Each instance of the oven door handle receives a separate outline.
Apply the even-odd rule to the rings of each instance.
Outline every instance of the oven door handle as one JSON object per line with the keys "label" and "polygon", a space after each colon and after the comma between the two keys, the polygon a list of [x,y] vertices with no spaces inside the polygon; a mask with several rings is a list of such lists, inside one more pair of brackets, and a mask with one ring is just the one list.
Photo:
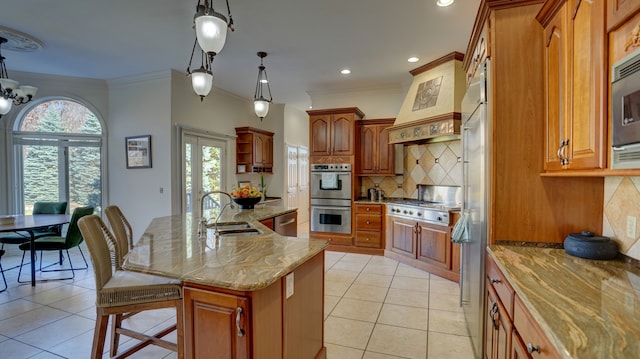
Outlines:
{"label": "oven door handle", "polygon": [[351,207],[346,207],[322,206],[312,206],[311,205],[312,209],[329,210],[350,211],[351,209]]}

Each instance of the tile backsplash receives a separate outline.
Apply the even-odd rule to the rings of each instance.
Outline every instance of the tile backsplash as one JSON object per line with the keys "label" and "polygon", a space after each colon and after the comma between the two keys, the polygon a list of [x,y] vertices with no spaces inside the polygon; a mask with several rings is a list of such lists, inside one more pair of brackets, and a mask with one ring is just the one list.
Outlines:
{"label": "tile backsplash", "polygon": [[603,227],[603,235],[615,239],[618,244],[619,251],[624,254],[635,259],[640,260],[640,224],[640,177],[605,177],[605,183],[604,204]]}
{"label": "tile backsplash", "polygon": [[425,144],[404,146],[404,164],[403,176],[386,177],[382,176],[363,177],[361,194],[366,197],[366,189],[376,186],[384,191],[386,197],[407,198],[417,198],[417,184],[445,185],[462,186],[462,147],[459,140]]}

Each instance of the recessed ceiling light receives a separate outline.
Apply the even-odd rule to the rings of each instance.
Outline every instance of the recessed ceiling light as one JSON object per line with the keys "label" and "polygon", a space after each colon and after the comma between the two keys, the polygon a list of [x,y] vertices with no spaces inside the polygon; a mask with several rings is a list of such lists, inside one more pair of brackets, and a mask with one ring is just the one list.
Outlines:
{"label": "recessed ceiling light", "polygon": [[455,1],[453,0],[437,0],[436,3],[437,6],[444,7],[449,6]]}
{"label": "recessed ceiling light", "polygon": [[419,61],[419,58],[417,57],[409,57],[407,61],[411,63],[414,63]]}
{"label": "recessed ceiling light", "polygon": [[349,69],[344,69],[340,71],[341,74],[346,75],[351,74],[351,70]]}

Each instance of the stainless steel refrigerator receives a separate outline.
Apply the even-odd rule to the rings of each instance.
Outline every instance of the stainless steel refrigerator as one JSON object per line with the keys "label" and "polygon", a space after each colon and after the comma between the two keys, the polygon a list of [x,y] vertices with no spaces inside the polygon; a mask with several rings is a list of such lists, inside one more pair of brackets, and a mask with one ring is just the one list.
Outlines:
{"label": "stainless steel refrigerator", "polygon": [[490,92],[489,79],[490,64],[488,60],[478,68],[476,75],[472,80],[462,102],[463,130],[462,140],[463,152],[463,202],[462,209],[467,221],[467,231],[465,243],[461,243],[461,261],[460,298],[476,358],[483,358],[483,339],[485,296],[485,258],[488,233],[488,219],[490,215],[488,201],[490,197],[490,169],[491,131],[488,114],[490,107],[488,96]]}

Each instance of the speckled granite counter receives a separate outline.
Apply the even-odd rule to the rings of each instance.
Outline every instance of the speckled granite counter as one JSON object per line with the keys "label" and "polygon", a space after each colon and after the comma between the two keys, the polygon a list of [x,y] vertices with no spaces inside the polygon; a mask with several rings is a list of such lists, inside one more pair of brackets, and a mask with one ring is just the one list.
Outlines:
{"label": "speckled granite counter", "polygon": [[[149,273],[214,287],[245,291],[259,290],[268,286],[320,252],[328,245],[324,240],[302,239],[280,236],[257,221],[297,210],[280,207],[260,206],[252,210],[225,210],[219,222],[228,222],[247,221],[264,233],[259,235],[240,237],[226,236],[214,241],[211,229],[206,239],[198,237],[198,218],[183,215],[154,218],[127,258],[123,267],[128,270]],[[211,216],[215,219],[218,214],[212,210]]]}
{"label": "speckled granite counter", "polygon": [[491,246],[488,251],[553,344],[564,358],[640,358],[640,268],[621,261],[599,261],[582,259],[570,256],[560,249],[545,249],[529,247]]}

